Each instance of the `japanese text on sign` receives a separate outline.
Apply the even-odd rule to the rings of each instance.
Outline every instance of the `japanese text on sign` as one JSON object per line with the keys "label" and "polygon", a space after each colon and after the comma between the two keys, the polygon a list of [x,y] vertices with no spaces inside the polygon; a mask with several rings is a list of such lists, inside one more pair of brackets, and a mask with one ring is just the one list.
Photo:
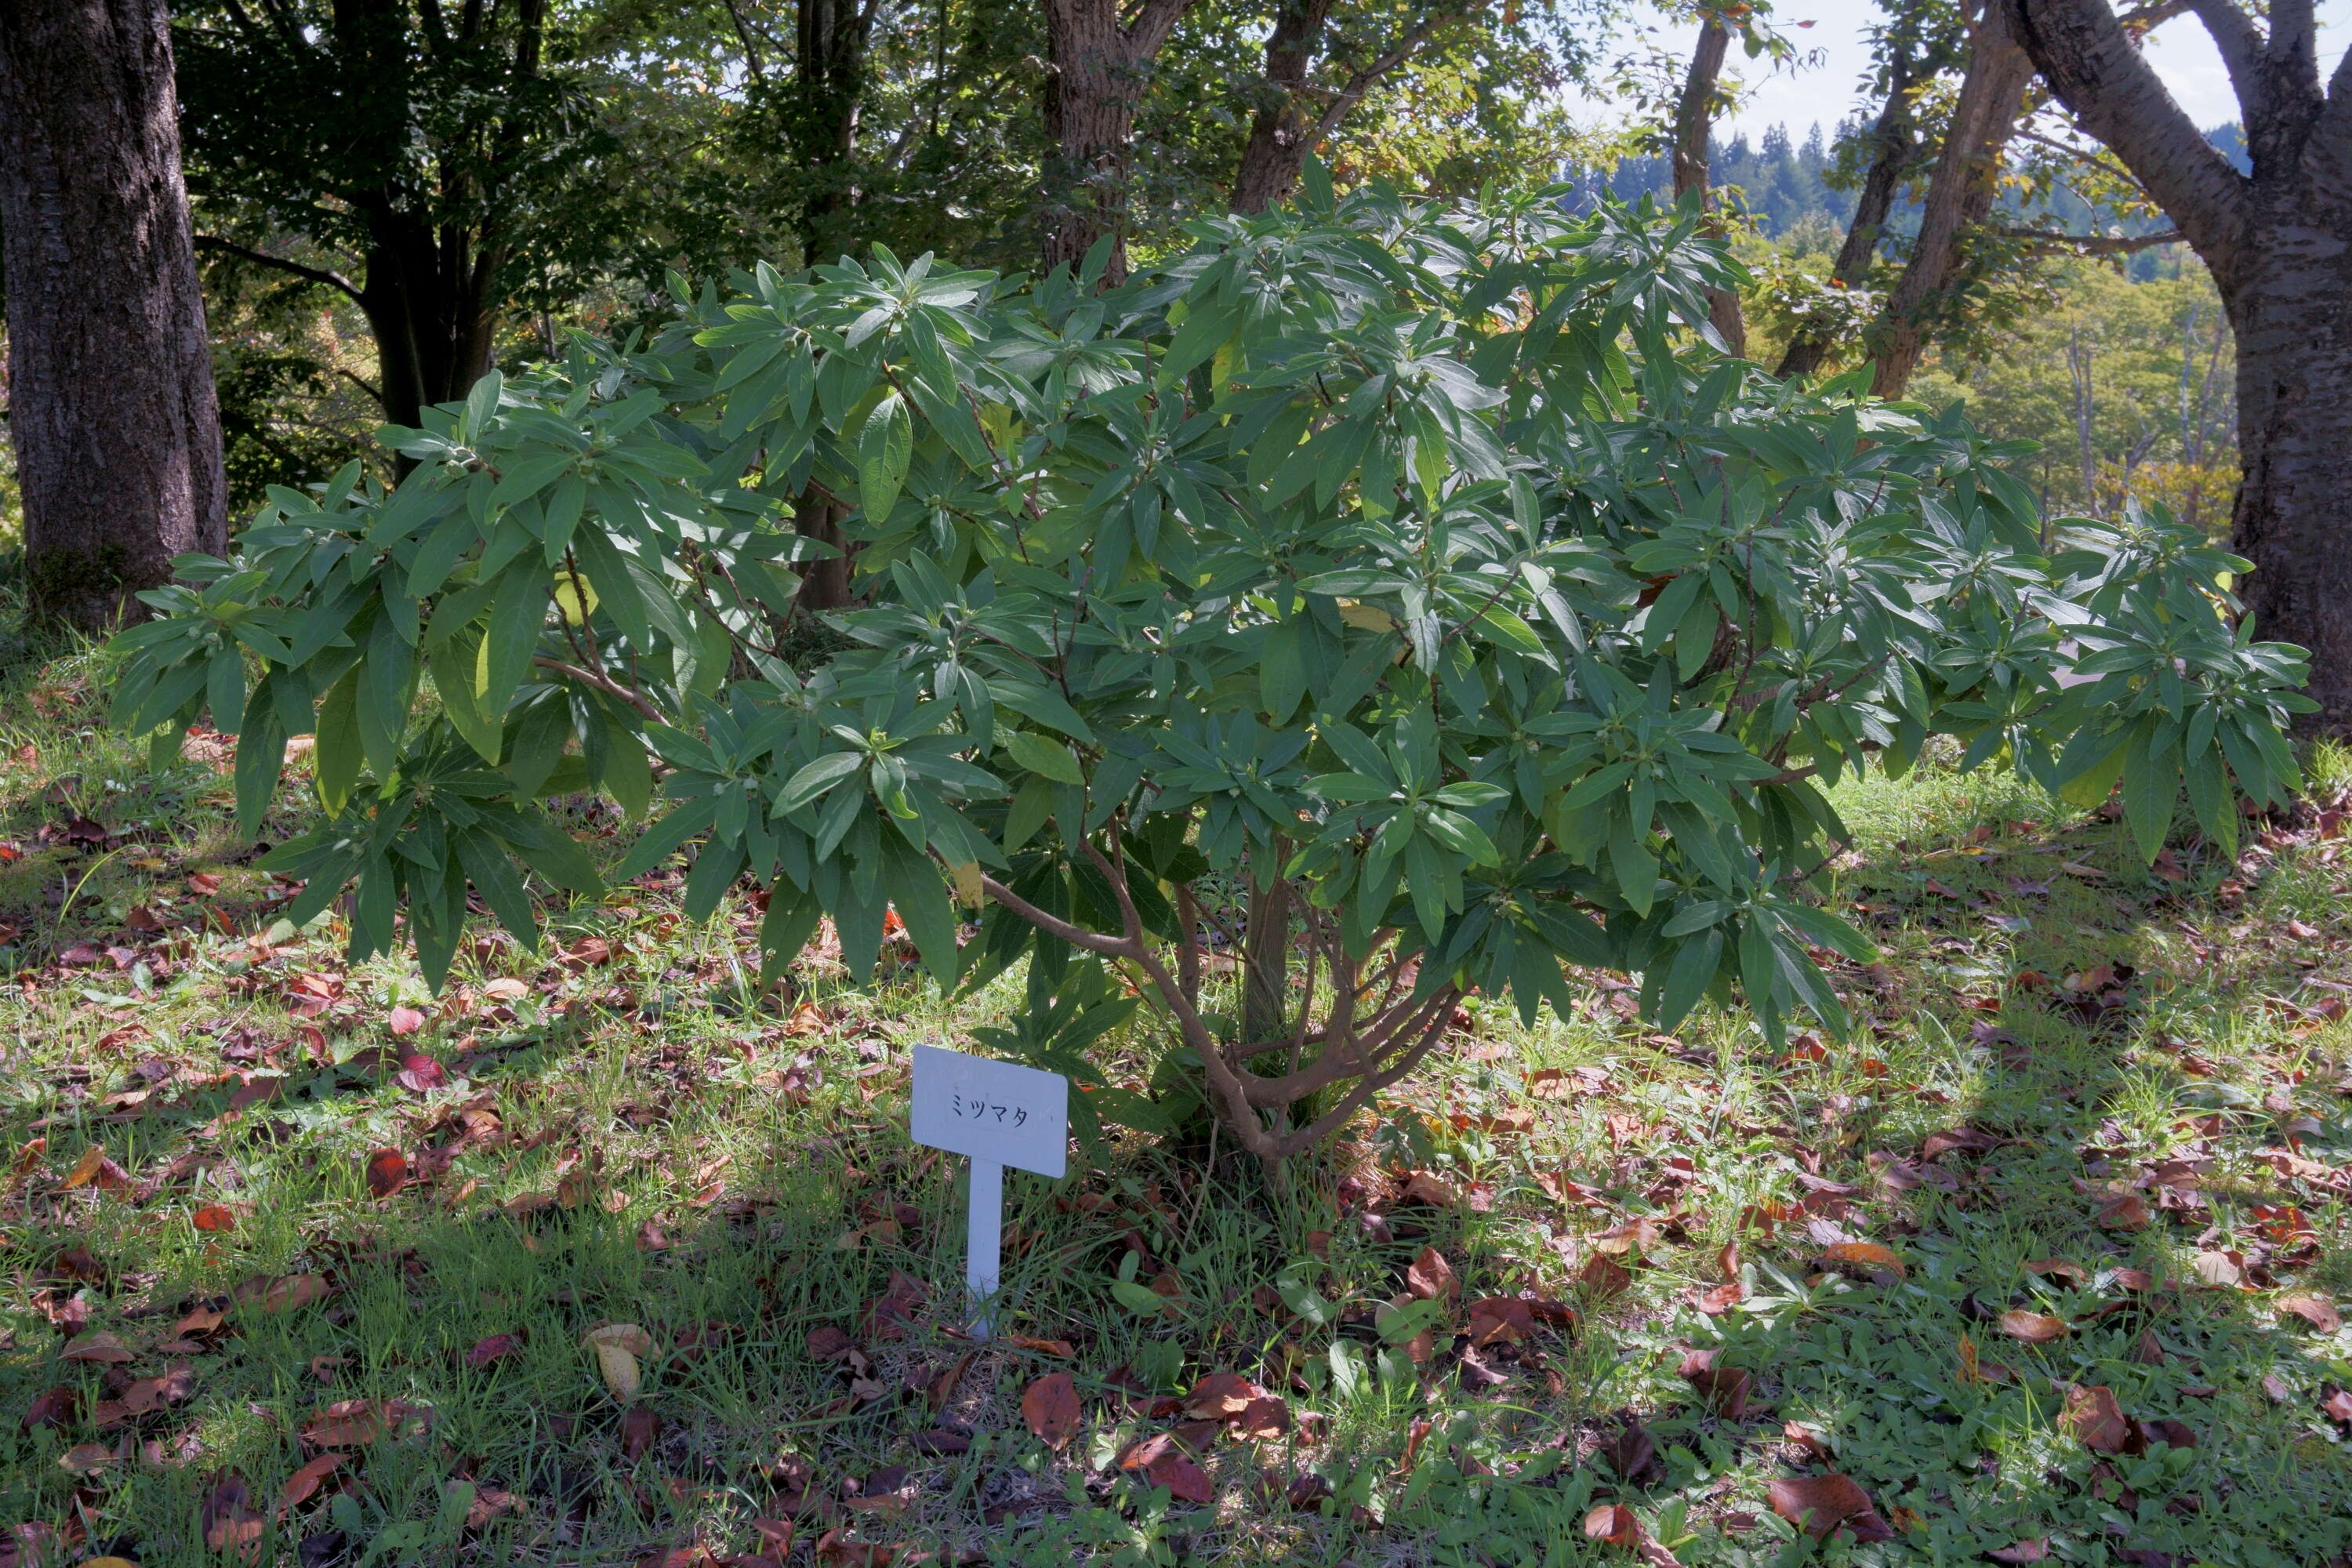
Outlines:
{"label": "japanese text on sign", "polygon": [[914,1049],[910,1133],[919,1143],[1055,1177],[1066,1173],[1067,1138],[1067,1080],[1059,1074],[919,1044]]}

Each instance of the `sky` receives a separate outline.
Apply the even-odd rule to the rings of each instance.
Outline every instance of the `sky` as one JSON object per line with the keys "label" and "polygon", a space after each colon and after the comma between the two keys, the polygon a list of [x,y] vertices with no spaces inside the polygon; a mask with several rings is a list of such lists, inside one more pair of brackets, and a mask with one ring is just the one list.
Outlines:
{"label": "sky", "polygon": [[[1809,126],[1818,121],[1828,137],[1843,117],[1858,106],[1857,86],[1869,59],[1866,29],[1878,12],[1872,0],[1776,0],[1774,17],[1804,51],[1818,51],[1820,63],[1764,76],[1761,61],[1748,61],[1735,49],[1730,65],[1752,76],[1746,100],[1717,132],[1723,136],[1740,131],[1756,137],[1773,123],[1786,123],[1793,139],[1801,142]],[[2147,54],[2179,102],[2201,129],[2236,121],[2238,112],[2223,67],[2207,35],[2191,16],[2182,16],[2156,29]],[[2352,36],[2352,0],[2321,0],[2319,45],[2323,74],[2329,72]],[[1693,29],[1685,28],[1668,38],[1679,54],[1686,56]],[[1796,23],[1812,21],[1811,28],[1798,28]]]}

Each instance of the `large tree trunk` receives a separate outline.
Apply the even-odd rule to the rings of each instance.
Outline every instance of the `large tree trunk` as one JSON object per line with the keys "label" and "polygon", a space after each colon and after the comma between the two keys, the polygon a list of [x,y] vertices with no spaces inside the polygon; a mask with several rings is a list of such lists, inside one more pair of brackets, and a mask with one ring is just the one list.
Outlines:
{"label": "large tree trunk", "polygon": [[1261,213],[1288,197],[1298,183],[1313,135],[1313,124],[1307,113],[1304,94],[1309,68],[1330,7],[1330,0],[1285,0],[1265,47],[1265,82],[1267,97],[1256,110],[1234,181],[1231,205],[1239,213]]}
{"label": "large tree trunk", "polygon": [[0,231],[5,231],[13,434],[20,470],[28,582],[36,611],[93,630],[142,612],[132,594],[168,582],[175,554],[226,550],[226,498],[218,416],[180,161],[168,20],[162,0],[8,0],[0,5]]}
{"label": "large tree trunk", "polygon": [[[1855,289],[1867,280],[1881,235],[1904,175],[1918,154],[1918,132],[1911,97],[1918,83],[1916,39],[1896,38],[1889,68],[1887,97],[1871,132],[1872,160],[1857,195],[1855,210],[1832,268],[1832,279],[1840,289]],[[1776,373],[1783,378],[1815,374],[1835,344],[1832,333],[1817,329],[1801,329],[1790,342]]]}
{"label": "large tree trunk", "polygon": [[2235,549],[2256,563],[2241,592],[2263,635],[2300,644],[2312,652],[2310,695],[2323,705],[2319,721],[2338,732],[2352,731],[2352,217],[2339,202],[2311,209],[2264,192],[2249,256],[2223,294],[2237,340],[2240,446],[2243,474],[2232,513]]}
{"label": "large tree trunk", "polygon": [[[1670,149],[1675,195],[1678,200],[1696,192],[1701,209],[1711,209],[1708,148],[1721,72],[1729,40],[1729,29],[1719,12],[1705,12],[1701,28],[1675,110]],[[1737,358],[1746,354],[1744,321],[1738,295],[1729,289],[1709,289],[1708,299],[1711,322],[1729,353]],[[1720,225],[1710,220],[1709,232],[1721,233]]]}
{"label": "large tree trunk", "polygon": [[2242,176],[2179,107],[2138,50],[2137,39],[2102,0],[2002,0],[2019,41],[2061,100],[2148,190],[2210,268],[2237,339],[2240,452],[2244,470],[2233,513],[2237,549],[2257,565],[2240,590],[2263,635],[2300,644],[2312,653],[2310,693],[2321,705],[2315,722],[2339,732],[2352,731],[2352,66],[2339,65],[2330,84],[2320,79],[2310,0],[2277,0],[2266,31],[2224,0],[2206,0],[2195,8],[2227,65],[2245,130],[2252,173]]}
{"label": "large tree trunk", "polygon": [[1190,0],[1146,0],[1131,23],[1121,26],[1118,0],[1045,0],[1049,58],[1045,120],[1055,150],[1045,177],[1045,265],[1078,268],[1098,240],[1112,241],[1101,281],[1117,286],[1127,277],[1126,238],[1129,224],[1127,173],[1134,121],[1148,71]]}
{"label": "large tree trunk", "polygon": [[2004,148],[2015,132],[2035,67],[2015,38],[2011,18],[1999,0],[1988,0],[1973,21],[1969,64],[1922,209],[1921,223],[1910,259],[1888,298],[1875,329],[1874,392],[1881,397],[1902,397],[1933,329],[1936,312],[1962,270],[1965,241],[1991,214]]}

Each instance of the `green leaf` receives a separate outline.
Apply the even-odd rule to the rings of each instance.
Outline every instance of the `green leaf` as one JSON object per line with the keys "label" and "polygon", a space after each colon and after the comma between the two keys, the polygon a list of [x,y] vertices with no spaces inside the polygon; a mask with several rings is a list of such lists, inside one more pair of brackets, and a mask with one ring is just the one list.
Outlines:
{"label": "green leaf", "polygon": [[912,454],[912,424],[904,401],[895,391],[884,396],[862,425],[857,442],[860,505],[868,519],[877,526],[887,518],[905,482]]}
{"label": "green leaf", "polygon": [[357,714],[359,668],[355,665],[331,687],[320,704],[315,742],[314,767],[317,785],[323,808],[331,818],[340,816],[350,798],[363,760]]}
{"label": "green leaf", "polygon": [[1059,784],[1082,786],[1086,778],[1077,759],[1068,746],[1028,731],[1007,731],[999,735],[1005,750],[1018,766]]}

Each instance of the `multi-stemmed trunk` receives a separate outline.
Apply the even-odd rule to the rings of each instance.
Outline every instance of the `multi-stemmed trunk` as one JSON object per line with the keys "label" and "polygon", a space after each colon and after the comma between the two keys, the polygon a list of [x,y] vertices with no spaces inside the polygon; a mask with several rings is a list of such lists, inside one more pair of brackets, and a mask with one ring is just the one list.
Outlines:
{"label": "multi-stemmed trunk", "polygon": [[1300,181],[1307,156],[1317,143],[1332,133],[1380,81],[1454,32],[1473,13],[1458,0],[1428,7],[1374,48],[1348,59],[1330,51],[1327,36],[1331,0],[1284,0],[1265,46],[1263,78],[1248,138],[1236,169],[1231,201],[1235,212],[1258,214],[1290,197]]}
{"label": "multi-stemmed trunk", "polygon": [[[1929,46],[1922,37],[1921,6],[1905,6],[1887,42],[1886,98],[1869,132],[1870,162],[1856,195],[1855,210],[1832,267],[1831,280],[1837,289],[1854,291],[1867,283],[1885,224],[1903,182],[1920,158],[1920,137],[1913,99],[1917,87],[1935,68]],[[1784,378],[1814,374],[1837,344],[1834,331],[1820,326],[1804,326],[1793,334],[1776,373]]]}
{"label": "multi-stemmed trunk", "polygon": [[1927,194],[1912,253],[1873,329],[1874,393],[1885,398],[1902,396],[1957,283],[1965,272],[1967,241],[1982,228],[1993,209],[2004,149],[2014,135],[2035,65],[2017,42],[2011,18],[1999,0],[1987,0],[1971,19],[1968,66]]}
{"label": "multi-stemmed trunk", "polygon": [[0,6],[0,229],[5,231],[10,359],[10,426],[19,464],[28,583],[37,613],[94,630],[140,611],[132,594],[169,581],[174,555],[226,549],[226,496],[218,416],[181,166],[168,19],[162,0],[12,0]]}
{"label": "multi-stemmed trunk", "polygon": [[2257,565],[2240,590],[2263,637],[2297,642],[2312,651],[2310,694],[2322,705],[2316,721],[2337,731],[2352,729],[2352,67],[2338,66],[2330,83],[2320,77],[2311,0],[2281,0],[2269,7],[2267,30],[2223,0],[2207,0],[2196,8],[2228,68],[2244,127],[2252,173],[2242,175],[2173,100],[2105,0],[2000,0],[2020,41],[2059,98],[2150,192],[2211,272],[2237,341],[2239,443],[2244,470],[2233,513],[2236,547]]}

